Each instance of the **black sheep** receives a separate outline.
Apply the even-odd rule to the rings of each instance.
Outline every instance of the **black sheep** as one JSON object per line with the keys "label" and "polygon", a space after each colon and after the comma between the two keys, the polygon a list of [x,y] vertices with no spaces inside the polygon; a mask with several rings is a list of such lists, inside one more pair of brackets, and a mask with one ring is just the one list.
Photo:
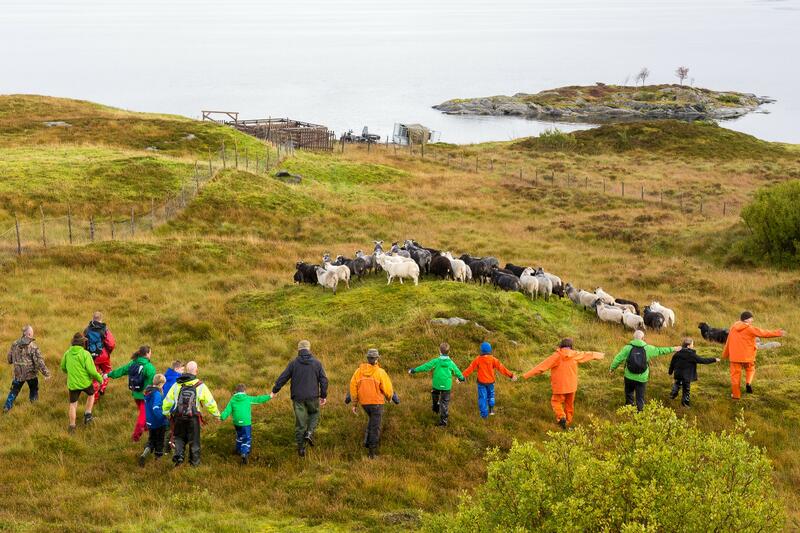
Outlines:
{"label": "black sheep", "polygon": [[633,306],[637,315],[640,314],[640,308],[638,304],[636,302],[629,300],[618,298],[616,298],[614,303]]}
{"label": "black sheep", "polygon": [[298,273],[301,282],[311,284],[317,284],[318,281],[316,269],[319,265],[311,264],[306,263],[299,260],[296,264],[297,271],[295,275],[295,281],[299,280],[298,279]]}
{"label": "black sheep", "polygon": [[649,306],[644,307],[644,313],[643,318],[646,326],[655,330],[659,330],[663,328],[665,322],[665,318],[663,314],[656,312],[651,311]]}
{"label": "black sheep", "polygon": [[509,263],[505,264],[505,269],[511,271],[515,276],[520,277],[522,273],[527,267],[519,266]]}
{"label": "black sheep", "polygon": [[480,260],[474,260],[468,263],[467,263],[472,273],[472,277],[474,282],[482,284],[485,283],[489,275],[491,270],[486,263]]}
{"label": "black sheep", "polygon": [[434,275],[440,277],[441,279],[454,278],[453,272],[450,260],[443,256],[439,256],[431,259],[429,272]]}
{"label": "black sheep", "polygon": [[706,340],[723,344],[727,342],[729,331],[728,329],[718,328],[714,328],[703,322],[698,325],[702,337]]}
{"label": "black sheep", "polygon": [[508,274],[500,271],[500,269],[495,269],[492,274],[492,281],[494,285],[504,291],[520,291],[520,283],[519,278],[512,274]]}
{"label": "black sheep", "polygon": [[334,265],[346,265],[350,271],[351,277],[356,276],[359,280],[363,281],[362,278],[367,271],[367,265],[365,260],[361,258],[350,259],[340,255],[336,257],[336,262],[332,263]]}

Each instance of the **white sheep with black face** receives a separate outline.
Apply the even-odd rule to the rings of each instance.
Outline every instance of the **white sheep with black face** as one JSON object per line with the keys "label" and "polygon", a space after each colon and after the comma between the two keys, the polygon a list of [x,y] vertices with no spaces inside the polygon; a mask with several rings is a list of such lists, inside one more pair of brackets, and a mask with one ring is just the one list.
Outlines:
{"label": "white sheep with black face", "polygon": [[565,286],[565,292],[568,297],[574,304],[579,305],[581,304],[580,297],[581,290],[571,285],[571,283],[567,283]]}

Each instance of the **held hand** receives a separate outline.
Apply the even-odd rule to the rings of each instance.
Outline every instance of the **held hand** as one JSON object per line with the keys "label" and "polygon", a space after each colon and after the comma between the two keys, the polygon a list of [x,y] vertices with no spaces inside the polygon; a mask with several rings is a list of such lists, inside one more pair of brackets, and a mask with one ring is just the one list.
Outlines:
{"label": "held hand", "polygon": [[715,358],[716,363],[717,362],[720,362],[720,358]]}
{"label": "held hand", "polygon": [[676,346],[672,348],[675,352],[679,351],[683,348],[680,346]]}
{"label": "held hand", "polygon": [[102,380],[104,381],[108,379],[108,374],[106,373],[104,374],[102,374]]}
{"label": "held hand", "polygon": [[357,410],[356,406],[353,406],[351,409],[352,413],[355,415],[357,415]]}
{"label": "held hand", "polygon": [[515,373],[514,375],[512,375],[511,381],[513,382],[517,382],[519,378],[518,377]]}
{"label": "held hand", "polygon": [[320,400],[319,402],[321,407],[326,405],[327,399],[325,398],[320,398]]}
{"label": "held hand", "polygon": [[409,375],[413,375],[414,373],[414,369],[412,368],[413,369],[409,369],[408,372]]}
{"label": "held hand", "polygon": [[51,375],[47,375],[46,377],[45,375],[45,380],[49,380],[51,379]]}
{"label": "held hand", "polygon": [[780,330],[780,335],[781,337],[785,337],[787,334],[787,332],[783,329]]}

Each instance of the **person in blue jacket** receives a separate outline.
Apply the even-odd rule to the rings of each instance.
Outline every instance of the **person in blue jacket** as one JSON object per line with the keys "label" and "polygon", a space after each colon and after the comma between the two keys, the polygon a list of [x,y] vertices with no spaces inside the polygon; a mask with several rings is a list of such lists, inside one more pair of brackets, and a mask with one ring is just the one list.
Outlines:
{"label": "person in blue jacket", "polygon": [[172,363],[171,367],[167,369],[164,375],[166,381],[163,387],[163,395],[166,396],[171,388],[179,377],[183,374],[185,370],[185,366],[183,362],[179,360],[177,360]]}
{"label": "person in blue jacket", "polygon": [[162,407],[164,395],[163,388],[167,378],[162,374],[156,374],[153,379],[153,384],[145,389],[145,400],[146,422],[149,434],[147,445],[138,460],[139,466],[144,467],[147,456],[153,453],[156,460],[164,455],[166,433],[169,426],[169,419],[165,417],[162,411]]}

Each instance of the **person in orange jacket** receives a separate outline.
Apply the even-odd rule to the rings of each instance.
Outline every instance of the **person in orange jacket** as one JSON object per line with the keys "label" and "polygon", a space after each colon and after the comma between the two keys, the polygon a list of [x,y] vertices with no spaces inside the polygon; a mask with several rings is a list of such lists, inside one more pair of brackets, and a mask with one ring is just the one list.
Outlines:
{"label": "person in orange jacket", "polygon": [[481,417],[485,419],[494,414],[495,400],[495,392],[494,388],[495,380],[495,370],[515,381],[517,379],[512,372],[507,369],[497,358],[492,355],[492,349],[491,344],[487,342],[483,342],[480,346],[481,355],[477,356],[463,372],[465,378],[469,376],[473,371],[477,370],[478,406]]}
{"label": "person in orange jacket", "polygon": [[522,376],[527,379],[549,370],[551,371],[551,383],[552,391],[551,404],[558,424],[564,429],[572,423],[574,408],[574,400],[578,385],[578,364],[598,359],[603,359],[606,354],[599,352],[582,352],[573,350],[573,339],[565,338],[559,344],[558,348],[553,354]]}
{"label": "person in orange jacket", "polygon": [[368,416],[368,423],[365,433],[364,445],[368,450],[369,459],[374,459],[378,453],[378,447],[380,439],[382,417],[385,400],[389,399],[397,405],[400,401],[394,390],[387,372],[378,365],[379,353],[377,349],[372,348],[367,351],[367,363],[362,363],[353,375],[350,382],[349,393],[345,400],[345,403],[353,402],[352,412],[357,415],[357,406],[360,404]]}
{"label": "person in orange jacket", "polygon": [[745,374],[746,393],[753,393],[752,382],[755,373],[756,347],[756,338],[763,338],[782,337],[787,333],[783,330],[764,330],[753,326],[754,317],[751,311],[743,311],[740,316],[740,320],[732,325],[721,357],[730,361],[730,368],[732,399],[737,400],[741,399],[741,382],[742,370]]}

